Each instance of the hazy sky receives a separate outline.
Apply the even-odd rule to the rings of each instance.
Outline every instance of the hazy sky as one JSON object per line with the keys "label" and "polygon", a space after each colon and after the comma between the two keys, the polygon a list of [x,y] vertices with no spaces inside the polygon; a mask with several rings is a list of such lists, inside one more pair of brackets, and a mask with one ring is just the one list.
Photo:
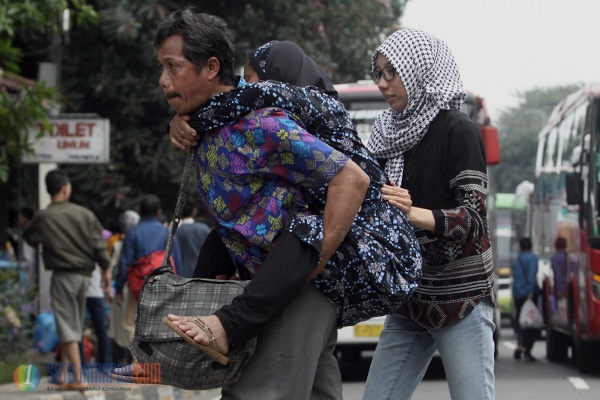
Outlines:
{"label": "hazy sky", "polygon": [[402,27],[410,27],[425,30],[445,41],[452,51],[458,64],[465,87],[485,97],[493,119],[504,108],[517,105],[516,92],[539,87],[543,88],[566,84],[591,83],[600,83],[600,1],[596,0],[409,0],[401,21]]}

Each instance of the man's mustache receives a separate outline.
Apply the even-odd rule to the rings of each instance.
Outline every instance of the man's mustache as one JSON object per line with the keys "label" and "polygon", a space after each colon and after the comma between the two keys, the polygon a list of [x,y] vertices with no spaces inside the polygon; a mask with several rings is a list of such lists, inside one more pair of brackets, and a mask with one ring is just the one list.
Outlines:
{"label": "man's mustache", "polygon": [[176,97],[180,97],[179,93],[177,92],[163,92],[163,96],[168,100]]}

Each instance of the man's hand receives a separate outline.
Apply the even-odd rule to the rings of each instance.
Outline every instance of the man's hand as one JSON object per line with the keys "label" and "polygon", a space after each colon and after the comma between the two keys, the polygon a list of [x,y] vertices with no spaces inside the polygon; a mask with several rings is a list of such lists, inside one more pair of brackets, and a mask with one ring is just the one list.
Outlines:
{"label": "man's hand", "polygon": [[101,270],[101,287],[106,296],[108,301],[111,301],[111,297],[112,295],[110,291],[112,279],[111,274],[111,270],[112,269],[109,268]]}
{"label": "man's hand", "polygon": [[106,290],[110,288],[112,279],[111,276],[111,272],[110,267],[106,269],[102,270],[101,281],[101,285],[102,289]]}
{"label": "man's hand", "polygon": [[186,154],[198,144],[198,133],[186,122],[190,119],[189,115],[182,115],[178,114],[174,116],[169,125],[169,135],[172,144],[186,153]]}

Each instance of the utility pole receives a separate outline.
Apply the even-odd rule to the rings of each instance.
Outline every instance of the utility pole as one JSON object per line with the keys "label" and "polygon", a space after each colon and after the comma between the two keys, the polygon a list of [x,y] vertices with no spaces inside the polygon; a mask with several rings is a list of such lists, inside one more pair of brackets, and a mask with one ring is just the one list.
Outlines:
{"label": "utility pole", "polygon": [[[62,51],[62,42],[60,34],[53,34],[49,62],[40,62],[38,74],[38,80],[46,83],[47,86],[55,88],[57,92],[60,92]],[[38,312],[50,311],[50,286],[51,272],[45,269],[41,255],[41,252],[38,245],[38,273],[39,305]],[[57,168],[57,163],[38,163],[38,208],[41,210],[46,208],[50,204],[51,200],[45,186],[45,176],[51,170]],[[69,17],[68,10],[59,16],[64,34],[68,30],[68,23]],[[50,115],[56,117],[60,112],[56,107],[50,110]]]}

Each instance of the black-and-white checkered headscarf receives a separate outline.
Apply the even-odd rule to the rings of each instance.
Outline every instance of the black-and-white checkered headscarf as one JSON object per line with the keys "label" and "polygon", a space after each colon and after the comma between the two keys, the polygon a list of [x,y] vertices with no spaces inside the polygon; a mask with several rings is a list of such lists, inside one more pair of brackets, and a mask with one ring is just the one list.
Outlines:
{"label": "black-and-white checkered headscarf", "polygon": [[407,107],[401,113],[390,109],[386,110],[379,115],[374,124],[372,133],[368,141],[367,147],[378,158],[387,159],[386,170],[391,181],[400,185],[402,178],[404,159],[403,154],[421,141],[431,122],[441,109],[458,110],[466,96],[457,66],[451,51],[444,42],[426,32],[415,29],[401,29],[389,36],[375,51],[372,58],[372,65],[375,69],[377,57],[380,53],[387,58],[401,78],[408,96]]}

